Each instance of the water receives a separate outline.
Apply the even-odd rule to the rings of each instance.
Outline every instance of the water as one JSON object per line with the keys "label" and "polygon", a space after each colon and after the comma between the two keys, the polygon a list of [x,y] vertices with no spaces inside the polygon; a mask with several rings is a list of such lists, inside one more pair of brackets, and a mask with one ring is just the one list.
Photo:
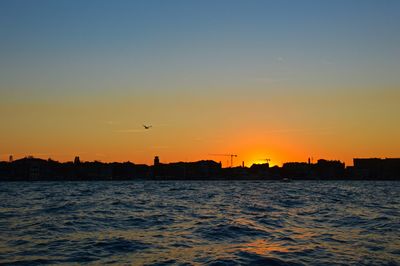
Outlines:
{"label": "water", "polygon": [[26,183],[0,183],[0,263],[11,263],[31,265],[40,264],[118,264],[149,265],[351,265],[400,265],[400,182],[313,182],[309,181],[287,183],[271,182],[167,182],[138,181],[134,182],[48,182]]}

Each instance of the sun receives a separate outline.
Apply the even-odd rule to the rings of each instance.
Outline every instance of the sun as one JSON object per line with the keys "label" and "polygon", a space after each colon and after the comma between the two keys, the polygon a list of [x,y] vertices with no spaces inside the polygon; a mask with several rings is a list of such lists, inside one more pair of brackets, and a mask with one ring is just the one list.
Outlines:
{"label": "sun", "polygon": [[266,158],[268,157],[263,158],[263,156],[249,156],[249,158],[245,163],[245,164],[247,167],[251,167],[251,165],[256,164],[263,164],[268,163],[270,167],[275,166],[276,166],[280,165],[280,161],[278,159],[274,158]]}
{"label": "sun", "polygon": [[252,160],[254,161],[249,161],[249,163],[247,163],[247,166],[250,167],[254,164],[264,164],[268,163],[270,167],[277,165],[277,163],[272,162],[274,161],[268,160],[270,161],[264,160]]}

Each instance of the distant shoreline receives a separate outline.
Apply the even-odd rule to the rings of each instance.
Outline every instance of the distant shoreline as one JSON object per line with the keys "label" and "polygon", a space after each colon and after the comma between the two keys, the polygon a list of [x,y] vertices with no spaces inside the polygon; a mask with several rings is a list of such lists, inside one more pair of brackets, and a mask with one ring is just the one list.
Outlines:
{"label": "distant shoreline", "polygon": [[193,162],[160,163],[159,158],[155,158],[154,165],[135,164],[130,162],[118,163],[86,162],[81,162],[77,156],[73,162],[62,163],[55,161],[29,157],[7,162],[0,162],[0,181],[91,181],[144,180],[161,181],[165,180],[182,181],[196,180],[201,181],[222,181],[226,180],[230,181],[237,180],[249,181],[253,180],[258,181],[266,180],[288,182],[296,180],[381,180],[395,181],[400,180],[400,159],[394,158],[379,159],[379,158],[354,159],[354,166],[348,167],[341,161],[332,161],[321,159],[315,163],[307,162],[294,162],[284,163],[282,167],[275,166],[270,167],[268,163],[260,164],[254,164],[250,167],[243,166],[227,168],[222,168],[221,163],[209,160]]}

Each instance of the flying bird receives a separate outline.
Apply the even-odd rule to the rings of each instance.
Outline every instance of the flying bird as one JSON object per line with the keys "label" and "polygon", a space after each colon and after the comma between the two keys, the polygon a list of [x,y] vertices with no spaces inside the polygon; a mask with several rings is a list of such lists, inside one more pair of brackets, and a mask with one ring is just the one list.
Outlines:
{"label": "flying bird", "polygon": [[148,125],[143,125],[143,126],[146,130],[151,128],[152,126],[151,125],[147,126]]}

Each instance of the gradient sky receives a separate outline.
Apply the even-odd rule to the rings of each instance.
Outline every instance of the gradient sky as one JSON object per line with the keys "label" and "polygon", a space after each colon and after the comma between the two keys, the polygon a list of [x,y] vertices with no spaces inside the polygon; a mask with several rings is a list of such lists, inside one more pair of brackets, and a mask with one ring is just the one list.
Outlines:
{"label": "gradient sky", "polygon": [[[0,160],[6,160],[11,153],[17,158],[27,155],[66,161],[78,155],[84,160],[150,162],[158,154],[163,162],[213,159],[226,165],[229,158],[208,156],[212,153],[234,153],[239,155],[235,163],[245,162],[247,166],[268,157],[273,165],[288,161],[306,161],[308,157],[342,160],[351,165],[353,157],[400,157],[400,1],[350,1],[237,1],[233,0],[195,1],[104,1],[60,0],[38,1],[0,0]],[[153,129],[146,131],[142,129],[142,123],[153,124]]]}

